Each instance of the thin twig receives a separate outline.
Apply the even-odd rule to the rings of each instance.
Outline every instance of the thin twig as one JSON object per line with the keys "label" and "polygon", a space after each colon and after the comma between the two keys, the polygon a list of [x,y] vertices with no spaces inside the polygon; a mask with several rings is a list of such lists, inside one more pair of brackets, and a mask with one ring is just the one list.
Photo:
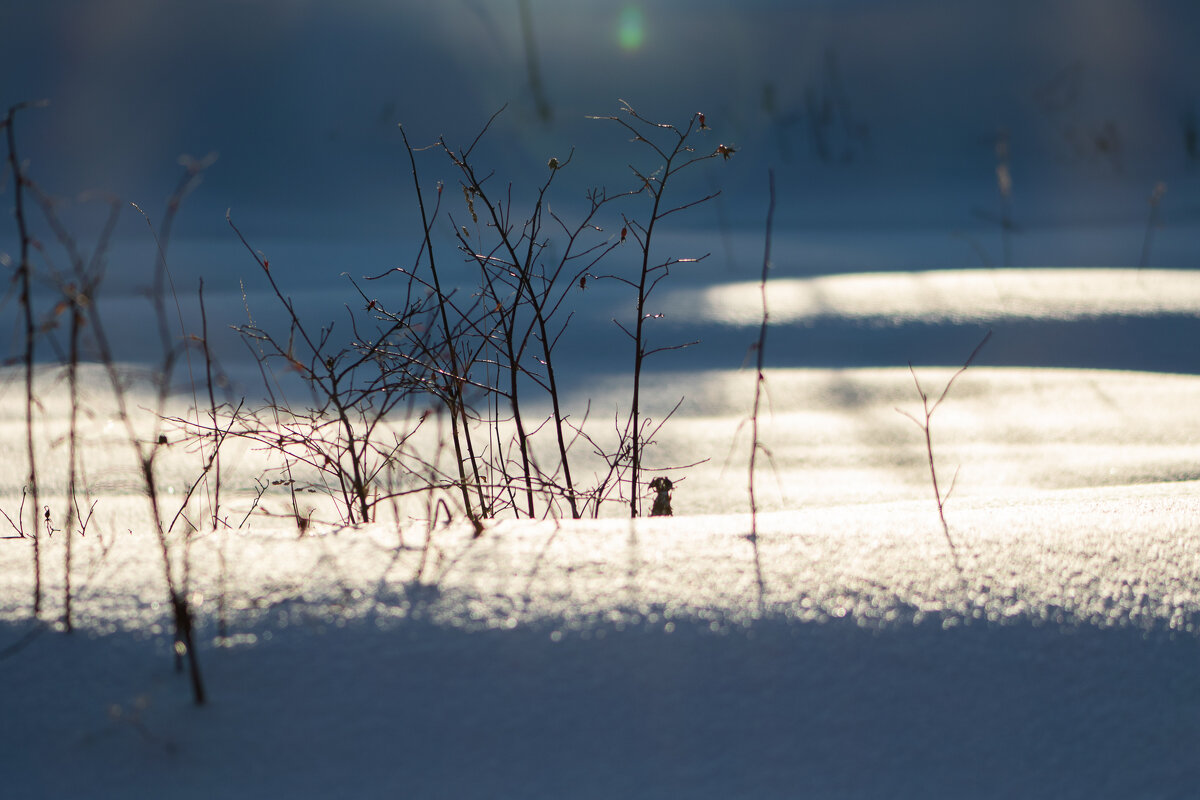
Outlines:
{"label": "thin twig", "polygon": [[765,596],[765,586],[762,568],[757,525],[757,506],[755,488],[755,475],[758,453],[762,446],[759,436],[759,415],[762,392],[766,381],[764,368],[765,358],[765,348],[770,317],[768,304],[767,281],[771,263],[771,248],[773,223],[776,201],[774,171],[768,171],[768,205],[760,286],[762,316],[759,336],[756,344],[757,354],[754,400],[751,418],[751,447],[748,472],[748,489],[751,512],[751,531],[749,537],[753,550],[760,611],[764,610]]}
{"label": "thin twig", "polygon": [[962,573],[956,546],[951,535],[944,511],[945,505],[956,483],[958,473],[957,468],[949,489],[944,494],[940,488],[934,455],[931,431],[931,419],[933,414],[946,398],[953,384],[972,364],[982,349],[991,338],[993,332],[989,330],[964,363],[950,378],[936,401],[930,404],[929,396],[922,386],[911,363],[909,367],[918,395],[922,401],[923,419],[897,407],[897,411],[914,422],[921,430],[925,441],[928,464],[940,522],[957,572]]}

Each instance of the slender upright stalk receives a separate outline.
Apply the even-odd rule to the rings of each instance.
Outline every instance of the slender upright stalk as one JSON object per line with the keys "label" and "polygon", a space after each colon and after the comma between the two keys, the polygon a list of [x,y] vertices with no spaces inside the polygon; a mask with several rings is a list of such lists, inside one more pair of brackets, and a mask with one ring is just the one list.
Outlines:
{"label": "slender upright stalk", "polygon": [[[668,181],[678,172],[700,162],[720,156],[727,160],[734,152],[734,148],[722,144],[707,154],[697,155],[688,140],[696,130],[707,131],[704,114],[694,114],[684,129],[665,123],[653,123],[638,115],[634,109],[622,101],[622,108],[637,124],[631,123],[618,116],[600,118],[616,122],[634,135],[634,141],[648,146],[660,162],[654,172],[645,174],[631,167],[642,186],[640,190],[648,192],[652,199],[651,210],[644,224],[625,218],[626,226],[621,238],[631,230],[641,249],[641,263],[637,281],[624,281],[636,289],[636,320],[633,331],[622,328],[633,341],[634,362],[629,434],[630,440],[630,517],[639,517],[641,494],[639,487],[642,455],[641,380],[645,359],[652,354],[671,347],[647,349],[645,323],[653,315],[646,312],[647,299],[655,287],[669,272],[669,266],[698,259],[669,259],[661,264],[650,261],[655,230],[659,221],[669,215],[706,202],[717,196],[719,192],[673,207],[665,207],[663,203]],[[661,147],[648,137],[650,130],[669,131],[674,137],[671,147]]]}
{"label": "slender upright stalk", "polygon": [[7,141],[7,158],[14,185],[15,216],[19,235],[19,258],[17,276],[23,321],[24,345],[23,361],[24,368],[26,449],[28,466],[27,479],[31,501],[31,521],[30,532],[33,548],[34,587],[33,608],[35,617],[40,613],[42,601],[40,538],[38,514],[40,508],[37,463],[35,448],[34,423],[35,394],[34,389],[35,323],[31,297],[32,271],[29,255],[31,240],[25,210],[24,192],[27,181],[16,150],[15,117],[18,112],[32,105],[26,102],[9,107],[5,122]]}
{"label": "slender upright stalk", "polygon": [[214,389],[212,353],[209,344],[206,309],[204,298],[204,281],[200,279],[198,289],[198,297],[201,322],[201,342],[205,358],[205,378],[209,403],[209,413],[213,439],[213,452],[211,458],[211,467],[215,480],[210,497],[210,512],[211,527],[214,532],[218,529],[220,517],[221,468],[220,447],[222,438],[218,422],[217,408]]}
{"label": "slender upright stalk", "polygon": [[764,252],[760,285],[762,312],[761,326],[756,346],[757,353],[755,389],[751,421],[752,445],[749,462],[748,488],[751,513],[751,541],[756,543],[756,563],[757,561],[757,508],[755,486],[756,463],[758,452],[763,446],[759,439],[759,416],[762,393],[765,382],[764,366],[766,341],[769,322],[769,314],[767,290],[767,280],[771,262],[771,246],[773,222],[776,202],[774,174],[772,170],[769,174],[769,200],[766,224]]}
{"label": "slender upright stalk", "polygon": [[748,471],[748,490],[751,513],[751,531],[749,537],[752,546],[758,591],[758,600],[760,611],[765,611],[765,582],[763,574],[757,527],[757,505],[755,483],[757,455],[766,446],[759,440],[759,418],[761,401],[765,380],[765,349],[769,320],[767,285],[768,274],[771,266],[771,247],[776,198],[774,172],[768,171],[769,198],[766,225],[763,261],[760,284],[762,315],[760,330],[757,342],[755,390],[751,420],[751,435],[752,443]]}
{"label": "slender upright stalk", "polygon": [[[510,227],[501,209],[491,200],[468,160],[469,150],[457,157],[446,148],[466,179],[468,189],[486,208],[508,259],[506,267],[511,269],[516,280],[516,294],[509,303],[509,314],[501,314],[505,343],[505,354],[509,361],[510,380],[509,397],[514,416],[523,468],[525,472],[530,516],[534,514],[531,474],[526,433],[518,404],[518,378],[522,371],[515,343],[516,335],[516,309],[526,301],[533,312],[533,322],[542,351],[541,364],[545,371],[546,389],[551,401],[553,421],[563,474],[565,493],[572,519],[580,516],[564,430],[565,420],[562,412],[553,356],[554,337],[550,335],[548,318],[555,308],[547,308],[547,297],[571,254],[578,232],[586,226],[599,207],[595,202],[585,222],[571,235],[558,267],[545,276],[547,287],[540,292],[533,286],[533,275],[547,192],[556,175],[571,158],[552,167],[548,178],[541,187],[532,212],[521,235],[524,240],[524,253],[518,253],[519,242],[514,242]],[[485,281],[495,296],[491,278],[485,275]],[[480,258],[482,264],[492,259]]]}
{"label": "slender upright stalk", "polygon": [[1139,262],[1139,270],[1146,267],[1149,262],[1154,231],[1159,223],[1159,210],[1162,199],[1167,189],[1165,182],[1159,181],[1155,186],[1149,198],[1149,204],[1150,208],[1147,220]]}
{"label": "slender upright stalk", "polygon": [[1010,164],[1010,152],[1008,134],[1002,131],[997,137],[995,147],[997,161],[995,171],[998,192],[1001,200],[1001,227],[1003,258],[1003,265],[1007,267],[1011,266],[1011,234],[1015,226],[1012,216],[1012,180]]}
{"label": "slender upright stalk", "polygon": [[67,289],[72,293],[68,299],[70,322],[68,366],[69,416],[68,447],[68,483],[66,496],[67,520],[64,529],[64,599],[63,620],[64,630],[69,633],[73,630],[71,573],[72,563],[72,546],[76,515],[77,468],[78,410],[79,403],[78,382],[79,341],[84,319],[77,290],[72,286]]}
{"label": "slender upright stalk", "polygon": [[657,219],[657,215],[662,195],[660,191],[654,195],[653,209],[647,228],[637,292],[636,309],[637,315],[634,336],[634,364],[631,409],[631,450],[630,505],[631,517],[639,517],[641,493],[639,490],[641,453],[640,404],[641,374],[646,355],[644,330],[645,310],[650,242]]}
{"label": "slender upright stalk", "polygon": [[[137,434],[128,406],[125,387],[96,304],[91,303],[90,326],[116,398],[118,414],[125,428],[130,447],[138,462],[159,546],[164,580],[173,617],[175,632],[175,660],[177,670],[181,670],[186,659],[193,692],[193,703],[198,706],[206,704],[206,692],[201,673],[194,636],[194,614],[189,601],[190,556],[188,535],[182,543],[181,568],[177,569],[173,558],[170,531],[164,520],[155,471],[155,463],[160,445],[157,436],[152,435],[150,443],[144,445]],[[161,226],[155,236],[157,248],[154,289],[152,298],[163,354],[157,377],[156,418],[163,419],[178,351],[171,339],[165,302],[165,290],[169,281],[178,307],[178,297],[174,290],[167,254],[174,219],[184,199],[199,181],[201,172],[212,160],[189,163],[168,203]],[[154,228],[148,216],[134,205],[153,232]]]}
{"label": "slender upright stalk", "polygon": [[940,486],[935,462],[931,431],[931,419],[936,410],[943,403],[955,381],[970,367],[982,349],[990,339],[992,332],[989,330],[964,363],[949,379],[936,401],[930,402],[930,397],[921,385],[914,369],[910,363],[909,367],[918,395],[923,403],[922,418],[897,408],[897,411],[912,420],[922,431],[924,439],[929,470],[939,518],[956,570],[961,574],[962,570],[955,544],[951,535],[944,511],[946,503],[953,491],[957,476],[957,470],[948,489],[943,493]]}
{"label": "slender upright stalk", "polygon": [[[521,299],[520,290],[512,302],[506,303],[487,268],[488,258],[479,259],[481,268],[481,281],[487,290],[488,304],[495,303],[494,314],[498,317],[499,343],[494,345],[498,355],[504,358],[503,364],[498,357],[496,382],[498,391],[499,371],[503,370],[508,375],[508,387],[506,391],[498,392],[495,416],[499,418],[499,394],[507,399],[516,433],[517,446],[521,461],[521,473],[523,477],[528,516],[532,518],[536,513],[533,478],[528,435],[521,410],[520,393],[521,358],[523,346],[518,350],[516,331],[516,318]],[[493,206],[487,202],[502,238],[507,238],[506,231]],[[505,459],[501,456],[500,466],[507,487],[511,493],[510,479]],[[519,516],[514,496],[513,501],[514,512]],[[511,264],[504,267],[515,270],[519,269]],[[469,171],[464,161],[460,166]]]}
{"label": "slender upright stalk", "polygon": [[547,124],[552,120],[553,110],[546,93],[541,74],[538,57],[538,50],[534,33],[533,18],[529,0],[518,0],[518,9],[527,69],[529,86],[536,106],[539,118]]}
{"label": "slender upright stalk", "polygon": [[[414,185],[421,217],[424,238],[423,247],[427,250],[433,283],[438,299],[439,316],[451,365],[447,388],[450,402],[451,432],[465,513],[479,528],[478,517],[474,514],[464,462],[466,457],[470,458],[481,506],[485,506],[480,478],[471,440],[463,395],[464,376],[460,372],[454,336],[449,322],[447,304],[434,258],[431,230],[432,223],[428,217],[421,188],[413,149],[401,124],[400,130],[410,161]],[[465,441],[468,453],[464,457],[463,446]],[[486,508],[481,508],[482,513],[486,515]]]}

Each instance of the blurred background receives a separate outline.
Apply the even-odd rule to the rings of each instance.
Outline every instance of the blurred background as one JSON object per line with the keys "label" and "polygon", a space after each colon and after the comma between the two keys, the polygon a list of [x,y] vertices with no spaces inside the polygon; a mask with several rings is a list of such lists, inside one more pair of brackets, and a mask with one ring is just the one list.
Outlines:
{"label": "blurred background", "polygon": [[[339,284],[341,273],[377,274],[414,258],[420,229],[399,123],[417,146],[445,139],[462,148],[501,107],[475,159],[526,194],[545,177],[548,158],[576,154],[555,198],[568,211],[595,184],[617,192],[633,185],[627,165],[637,154],[618,127],[586,117],[616,113],[622,98],[647,117],[683,124],[694,112],[705,112],[711,142],[736,148],[734,158],[705,163],[682,192],[722,191],[717,200],[673,220],[665,243],[713,254],[686,282],[755,280],[761,265],[768,169],[778,181],[774,274],[794,277],[863,271],[1015,266],[1197,268],[1200,203],[1200,6],[1190,0],[956,0],[644,0],[638,3],[601,0],[345,0],[335,3],[307,0],[48,0],[0,7],[6,47],[0,50],[0,102],[50,101],[17,117],[18,152],[45,190],[65,199],[100,190],[137,203],[156,225],[180,173],[179,156],[218,156],[178,217],[171,249],[176,278],[188,288],[203,274],[209,291],[236,295],[257,269],[225,222],[226,208],[252,241],[283,266],[297,291]],[[145,285],[154,257],[144,218],[125,213],[111,261],[108,289],[119,294]],[[452,178],[443,159],[422,161],[423,182]],[[0,252],[16,251],[14,225],[0,229]],[[83,214],[72,222],[84,241],[97,222]],[[3,200],[9,220],[13,194],[6,169]]]}

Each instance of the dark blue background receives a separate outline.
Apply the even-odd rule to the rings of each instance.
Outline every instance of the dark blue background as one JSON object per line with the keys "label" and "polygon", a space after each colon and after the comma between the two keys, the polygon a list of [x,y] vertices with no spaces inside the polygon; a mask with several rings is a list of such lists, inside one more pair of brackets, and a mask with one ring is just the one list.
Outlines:
{"label": "dark blue background", "polygon": [[[605,2],[598,0],[353,0],[335,3],[307,0],[50,0],[3,4],[0,102],[51,101],[18,117],[18,141],[31,175],[56,196],[100,189],[141,205],[156,225],[179,174],[178,156],[220,154],[180,216],[171,245],[172,270],[187,292],[204,275],[220,323],[242,318],[240,290],[261,291],[260,275],[225,223],[225,209],[279,268],[290,291],[319,293],[332,319],[353,296],[340,274],[371,275],[413,260],[420,230],[398,122],[418,145],[442,136],[464,147],[494,111],[508,104],[478,150],[477,162],[513,184],[518,203],[544,178],[547,159],[577,149],[575,160],[556,185],[555,208],[568,215],[591,185],[626,190],[637,151],[617,127],[585,116],[615,113],[621,97],[649,117],[680,123],[702,110],[713,129],[703,142],[736,146],[734,159],[707,163],[679,187],[679,199],[720,188],[719,200],[671,220],[672,242],[713,254],[687,281],[753,280],[759,272],[769,169],[778,179],[775,274],[789,276],[868,270],[979,267],[1004,263],[996,143],[1006,139],[1013,186],[1008,261],[1019,266],[1137,266],[1141,261],[1154,186],[1166,182],[1147,266],[1200,267],[1200,144],[1196,143],[1200,105],[1200,6],[1187,0],[959,0],[796,0]],[[155,252],[144,219],[129,211],[110,255],[109,293],[130,303],[148,282]],[[788,362],[896,362],[890,352],[855,347]],[[427,152],[420,161],[425,185],[454,178],[446,162]],[[1095,365],[1094,348],[1069,347],[1050,363]],[[98,215],[67,211],[76,233],[86,242]],[[15,253],[15,226],[0,228],[0,250]],[[1147,367],[1191,369],[1191,363],[1158,360]],[[128,358],[141,357],[133,334]]]}

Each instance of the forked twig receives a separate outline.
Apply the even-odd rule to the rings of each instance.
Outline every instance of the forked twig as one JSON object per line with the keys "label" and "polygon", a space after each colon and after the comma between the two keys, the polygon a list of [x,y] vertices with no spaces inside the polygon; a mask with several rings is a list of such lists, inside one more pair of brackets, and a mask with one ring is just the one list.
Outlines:
{"label": "forked twig", "polygon": [[946,398],[953,384],[971,365],[991,337],[992,333],[990,329],[964,363],[951,377],[936,400],[931,405],[929,396],[920,383],[914,368],[910,362],[909,369],[923,406],[923,420],[908,412],[898,408],[898,412],[911,420],[921,429],[924,436],[929,469],[940,521],[957,571],[962,572],[955,544],[951,536],[944,512],[945,505],[953,491],[958,473],[957,469],[949,487],[945,493],[941,491],[936,468],[931,435],[931,419],[933,414]]}

